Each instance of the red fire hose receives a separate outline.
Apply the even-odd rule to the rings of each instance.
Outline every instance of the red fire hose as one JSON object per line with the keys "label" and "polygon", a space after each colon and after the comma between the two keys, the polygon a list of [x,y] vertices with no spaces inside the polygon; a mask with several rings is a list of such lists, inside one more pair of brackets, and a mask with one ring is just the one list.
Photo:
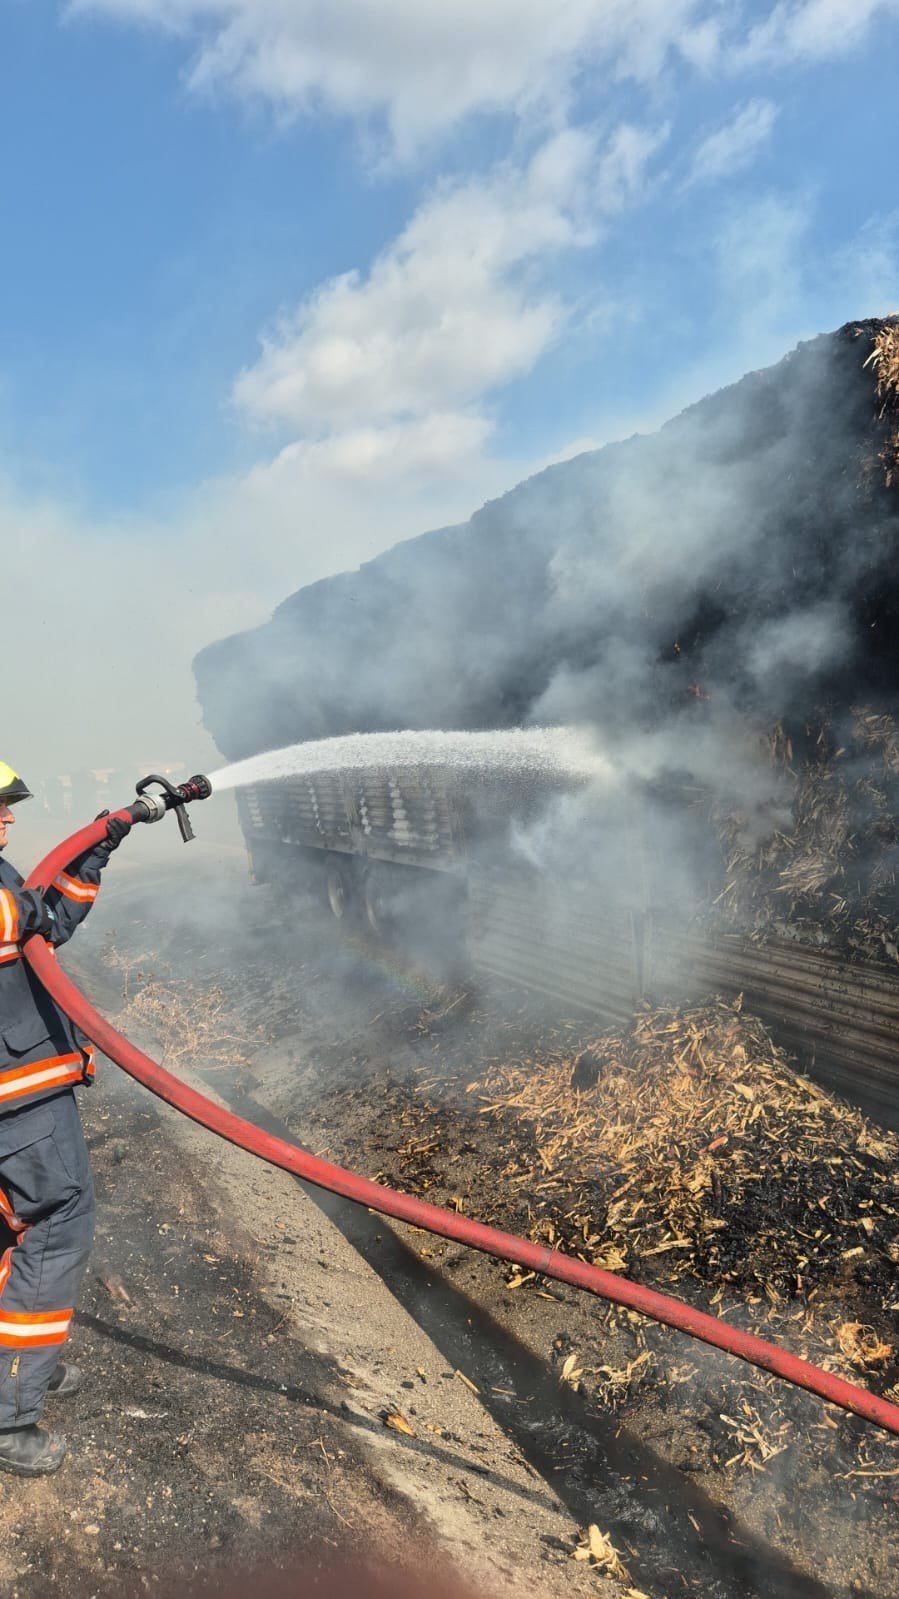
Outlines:
{"label": "red fire hose", "polygon": [[[32,937],[24,946],[25,957],[52,998],[98,1048],[146,1088],[197,1123],[273,1165],[375,1211],[594,1294],[673,1327],[767,1371],[899,1436],[899,1407],[724,1321],[614,1274],[361,1177],[253,1126],[180,1082],[116,1031],[94,1008],[57,964],[53,949],[39,937]],[[103,817],[77,832],[48,854],[27,879],[26,887],[44,889],[78,856],[106,836],[107,819]],[[133,812],[125,810],[114,813],[120,820],[133,821]]]}

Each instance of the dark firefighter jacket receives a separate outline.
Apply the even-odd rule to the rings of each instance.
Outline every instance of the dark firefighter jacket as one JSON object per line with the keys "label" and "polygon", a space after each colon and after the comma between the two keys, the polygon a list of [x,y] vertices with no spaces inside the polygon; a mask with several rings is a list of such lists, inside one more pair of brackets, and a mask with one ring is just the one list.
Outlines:
{"label": "dark firefighter jacket", "polygon": [[[22,955],[21,941],[43,924],[39,894],[23,888],[23,877],[0,855],[0,1116],[47,1098],[68,1085],[91,1080],[94,1072],[93,1051],[87,1040],[47,994]],[[54,947],[65,943],[89,911],[98,893],[101,869],[108,863],[110,848],[105,840],[74,862],[69,872],[61,872],[43,897],[55,920],[49,941]]]}

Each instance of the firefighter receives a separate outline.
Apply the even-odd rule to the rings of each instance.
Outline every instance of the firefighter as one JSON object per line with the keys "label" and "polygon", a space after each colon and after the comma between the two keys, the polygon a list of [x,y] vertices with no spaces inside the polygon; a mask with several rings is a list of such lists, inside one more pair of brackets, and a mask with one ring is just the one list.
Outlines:
{"label": "firefighter", "polygon": [[[23,888],[23,879],[0,854],[0,1233],[0,1469],[21,1476],[37,1476],[56,1471],[66,1455],[65,1438],[38,1426],[46,1395],[73,1395],[82,1381],[76,1366],[60,1361],[93,1237],[94,1198],[87,1154],[73,1087],[93,1079],[93,1049],[40,985],[22,954],[22,942],[32,935],[43,936],[54,947],[66,942],[90,910],[99,890],[101,871],[131,825],[112,818],[107,838],[72,863],[43,894]],[[0,761],[0,852],[15,818],[12,806],[32,796],[17,772]]]}

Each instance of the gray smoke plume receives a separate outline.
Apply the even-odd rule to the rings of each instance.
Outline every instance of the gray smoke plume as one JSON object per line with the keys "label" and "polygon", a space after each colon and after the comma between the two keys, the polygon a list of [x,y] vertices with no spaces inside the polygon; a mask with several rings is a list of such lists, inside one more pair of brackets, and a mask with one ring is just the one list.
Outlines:
{"label": "gray smoke plume", "polygon": [[223,753],[233,759],[307,739],[399,728],[481,729],[534,724],[586,724],[598,734],[601,748],[646,795],[660,783],[698,786],[713,804],[740,808],[748,838],[782,821],[789,802],[782,775],[761,754],[761,734],[779,725],[797,746],[824,717],[837,733],[853,705],[891,703],[895,685],[897,494],[883,468],[893,418],[883,415],[868,359],[883,324],[867,321],[802,345],[786,359],[693,406],[651,437],[637,437],[551,468],[480,510],[468,523],[410,540],[354,571],[313,585],[286,599],[266,626],[206,648],[194,663],[205,720]]}

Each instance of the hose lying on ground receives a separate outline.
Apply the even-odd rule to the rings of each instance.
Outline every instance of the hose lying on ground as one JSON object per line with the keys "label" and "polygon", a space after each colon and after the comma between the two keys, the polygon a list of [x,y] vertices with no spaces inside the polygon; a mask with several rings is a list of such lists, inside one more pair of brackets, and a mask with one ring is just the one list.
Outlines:
{"label": "hose lying on ground", "polygon": [[[617,1303],[734,1355],[869,1421],[899,1436],[899,1407],[726,1322],[620,1276],[364,1178],[263,1131],[185,1085],[122,1036],[91,1004],[58,965],[53,949],[40,937],[32,937],[24,946],[25,958],[58,1005],[100,1050],[146,1088],[186,1116],[235,1145],[300,1178],[378,1212]],[[71,836],[46,856],[29,876],[26,887],[44,889],[77,857],[105,837],[108,818],[101,818]],[[124,809],[113,814],[130,823],[133,815]]]}

